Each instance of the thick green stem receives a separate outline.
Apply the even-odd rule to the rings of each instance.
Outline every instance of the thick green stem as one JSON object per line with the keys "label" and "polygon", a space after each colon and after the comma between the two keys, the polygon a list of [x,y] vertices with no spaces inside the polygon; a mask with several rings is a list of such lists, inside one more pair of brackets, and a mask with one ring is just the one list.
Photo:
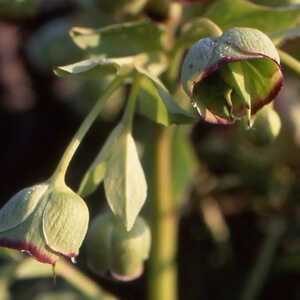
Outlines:
{"label": "thick green stem", "polygon": [[296,59],[287,53],[279,49],[278,48],[278,52],[282,63],[286,65],[294,71],[299,75],[300,75],[300,62]]}
{"label": "thick green stem", "polygon": [[[167,300],[177,300],[177,267],[176,263],[178,227],[177,210],[176,202],[172,196],[171,167],[171,141],[173,132],[172,128],[158,127],[154,142],[152,179],[150,187],[151,203],[151,214],[152,244],[149,266],[148,285],[149,291],[148,296],[148,300],[156,300],[160,299]],[[185,47],[184,45],[170,52],[171,61],[163,79],[170,92],[174,92],[176,88],[176,82],[180,60]],[[203,30],[210,36],[214,37],[222,35],[221,29],[209,19],[202,18],[199,26],[203,26]]]}
{"label": "thick green stem", "polygon": [[[168,128],[158,127],[155,140],[153,155],[153,165],[151,187],[151,203],[152,209],[151,213],[152,245],[152,250],[150,258],[148,283],[149,293],[149,300],[155,300],[159,299],[168,300],[177,300],[177,267],[176,263],[177,243],[178,225],[176,201],[172,198],[171,165],[171,150],[172,128]],[[167,71],[163,79],[172,93],[176,88],[176,82],[179,64],[184,48],[181,47],[170,53],[172,60]],[[209,36],[220,36],[222,32],[217,25],[208,19],[203,18],[200,23]]]}
{"label": "thick green stem", "polygon": [[266,237],[261,249],[259,255],[252,271],[246,284],[245,288],[241,297],[241,300],[253,300],[257,299],[259,295],[264,283],[266,279],[274,257],[275,253],[284,231],[284,226],[281,220],[274,220],[271,226],[270,231]]}
{"label": "thick green stem", "polygon": [[108,87],[101,97],[87,116],[74,136],[65,151],[54,173],[50,179],[54,182],[64,182],[66,172],[69,164],[72,158],[80,144],[82,140],[93,123],[97,117],[107,101],[113,93],[114,93],[124,80],[125,77],[117,76],[113,81]]}
{"label": "thick green stem", "polygon": [[149,265],[149,278],[148,282],[149,294],[148,300],[156,300],[160,299],[167,300],[177,300],[177,268],[176,263],[177,241],[177,228],[176,203],[172,197],[171,176],[171,146],[172,128],[159,127],[156,134],[153,155],[153,165],[151,187],[151,218],[152,240],[152,247]]}

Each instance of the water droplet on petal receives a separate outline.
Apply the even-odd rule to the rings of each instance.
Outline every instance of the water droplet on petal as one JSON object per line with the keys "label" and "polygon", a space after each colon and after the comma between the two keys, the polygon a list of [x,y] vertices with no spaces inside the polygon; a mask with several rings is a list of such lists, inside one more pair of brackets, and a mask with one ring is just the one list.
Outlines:
{"label": "water droplet on petal", "polygon": [[74,264],[76,264],[76,258],[75,257],[71,257],[71,262]]}

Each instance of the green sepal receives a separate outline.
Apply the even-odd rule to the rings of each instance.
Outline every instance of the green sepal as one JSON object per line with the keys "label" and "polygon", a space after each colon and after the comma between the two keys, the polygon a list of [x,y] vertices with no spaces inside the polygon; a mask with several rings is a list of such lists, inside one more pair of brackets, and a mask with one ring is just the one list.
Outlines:
{"label": "green sepal", "polygon": [[73,257],[78,256],[79,248],[82,243],[88,228],[89,214],[88,209],[84,201],[75,193],[70,189],[65,186],[63,189],[57,189],[50,196],[43,213],[43,233],[48,247],[53,251],[65,256]]}
{"label": "green sepal", "polygon": [[1,208],[0,213],[0,232],[4,232],[8,230],[12,229],[22,223],[33,213],[37,206],[40,200],[48,189],[48,184],[40,184],[24,189],[20,191],[15,195]]}
{"label": "green sepal", "polygon": [[117,24],[102,28],[97,30],[88,28],[75,27],[71,29],[70,34],[77,46],[93,55],[104,55],[108,57],[118,57],[131,56],[146,52],[156,51],[161,49],[161,37],[164,31],[162,27],[152,22],[146,22],[137,22]]}
{"label": "green sepal", "polygon": [[167,126],[171,124],[185,124],[195,122],[196,120],[193,115],[181,108],[166,88],[161,82],[158,78],[150,74],[146,71],[138,67],[137,70],[143,77],[141,81],[138,106],[139,112],[147,117],[151,120],[157,123]]}
{"label": "green sepal", "polygon": [[137,216],[141,209],[146,199],[147,193],[147,185],[143,169],[139,159],[135,143],[130,132],[126,130],[124,130],[113,147],[109,158],[107,162],[104,180],[104,185],[106,197],[109,205],[112,211],[115,215],[120,217],[127,231],[131,229]]}
{"label": "green sepal", "polygon": [[[49,199],[51,192],[51,185],[46,185],[46,189],[39,198],[34,210],[30,215],[16,226],[6,231],[0,233],[0,246],[6,246],[6,241],[9,241],[9,247],[17,249],[28,253],[41,262],[46,263],[53,264],[59,259],[59,255],[55,253],[49,249],[44,238],[42,227],[42,218],[45,207]],[[11,211],[12,215],[10,215],[11,219],[13,216],[13,211]],[[23,198],[18,198],[21,203]]]}

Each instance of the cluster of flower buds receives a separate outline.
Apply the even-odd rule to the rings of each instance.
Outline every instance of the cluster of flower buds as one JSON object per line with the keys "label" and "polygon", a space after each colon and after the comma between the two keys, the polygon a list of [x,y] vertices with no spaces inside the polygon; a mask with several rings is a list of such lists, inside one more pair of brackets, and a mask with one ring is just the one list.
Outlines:
{"label": "cluster of flower buds", "polygon": [[88,264],[92,271],[102,276],[110,276],[116,280],[127,281],[135,279],[143,273],[143,269],[144,261],[148,258],[150,250],[151,238],[149,227],[141,217],[137,218],[135,223],[130,231],[126,231],[124,226],[119,219],[110,213],[107,213],[96,217],[91,223],[91,225],[87,239],[87,256]]}

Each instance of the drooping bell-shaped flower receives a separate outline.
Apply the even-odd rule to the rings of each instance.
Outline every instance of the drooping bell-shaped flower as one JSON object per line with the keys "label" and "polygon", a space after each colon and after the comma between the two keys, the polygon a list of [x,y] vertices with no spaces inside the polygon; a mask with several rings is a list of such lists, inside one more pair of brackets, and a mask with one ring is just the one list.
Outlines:
{"label": "drooping bell-shaped flower", "polygon": [[190,48],[184,60],[182,69],[181,78],[184,89],[191,99],[194,106],[205,121],[212,123],[231,124],[244,116],[247,118],[248,126],[251,127],[251,116],[255,114],[258,110],[268,103],[272,101],[279,91],[281,87],[283,80],[278,52],[270,39],[263,33],[257,29],[247,28],[234,28],[224,32],[220,37],[201,39]]}
{"label": "drooping bell-shaped flower", "polygon": [[0,246],[11,248],[26,252],[39,261],[45,263],[54,264],[62,256],[70,258],[74,261],[79,252],[79,249],[87,232],[89,216],[88,208],[83,200],[67,186],[63,184],[57,186],[53,184],[45,182],[22,190],[12,197],[0,210]]}
{"label": "drooping bell-shaped flower", "polygon": [[102,276],[109,275],[117,280],[126,281],[133,280],[140,276],[143,272],[144,261],[148,258],[150,250],[151,236],[149,228],[145,221],[140,217],[137,218],[135,223],[130,231],[127,231],[119,218],[110,213],[97,216],[92,222],[88,235],[87,242],[87,256],[88,264],[92,271]]}

